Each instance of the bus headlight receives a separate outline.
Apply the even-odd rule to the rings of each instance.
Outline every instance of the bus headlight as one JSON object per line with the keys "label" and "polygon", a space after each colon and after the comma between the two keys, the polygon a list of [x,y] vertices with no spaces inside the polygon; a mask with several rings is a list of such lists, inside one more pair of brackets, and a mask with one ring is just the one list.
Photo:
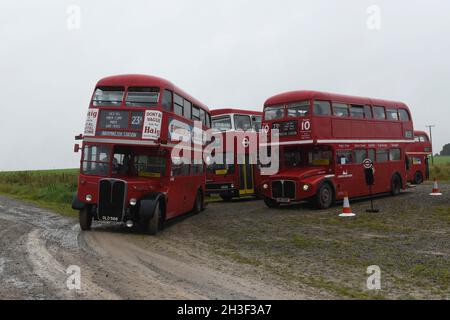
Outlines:
{"label": "bus headlight", "polygon": [[232,184],[230,185],[231,189],[234,189],[235,185],[234,187],[234,184]]}
{"label": "bus headlight", "polygon": [[87,202],[91,202],[92,200],[92,195],[86,195],[85,199],[86,199]]}
{"label": "bus headlight", "polygon": [[303,187],[303,189],[305,192],[309,190],[310,188],[311,187],[307,184],[306,183]]}
{"label": "bus headlight", "polygon": [[269,187],[269,185],[268,184],[264,184],[263,187],[263,189],[267,190]]}
{"label": "bus headlight", "polygon": [[131,201],[129,202],[131,206],[135,206],[137,203],[137,199],[133,198],[129,200]]}

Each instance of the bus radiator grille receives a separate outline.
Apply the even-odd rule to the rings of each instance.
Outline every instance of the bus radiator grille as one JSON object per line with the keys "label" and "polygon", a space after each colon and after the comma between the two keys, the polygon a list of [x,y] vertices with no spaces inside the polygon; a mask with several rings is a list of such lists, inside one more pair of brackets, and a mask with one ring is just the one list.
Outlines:
{"label": "bus radiator grille", "polygon": [[100,180],[99,192],[99,196],[98,211],[100,220],[121,221],[123,216],[126,194],[126,184],[124,181],[108,179]]}

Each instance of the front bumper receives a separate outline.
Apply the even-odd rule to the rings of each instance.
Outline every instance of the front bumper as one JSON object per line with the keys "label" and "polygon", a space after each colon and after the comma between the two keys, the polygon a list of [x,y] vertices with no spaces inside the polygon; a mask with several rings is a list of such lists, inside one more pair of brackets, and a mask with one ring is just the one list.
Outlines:
{"label": "front bumper", "polygon": [[233,184],[227,183],[207,183],[206,186],[206,192],[205,192],[207,196],[216,195],[222,195],[226,196],[239,197],[239,190],[236,189]]}

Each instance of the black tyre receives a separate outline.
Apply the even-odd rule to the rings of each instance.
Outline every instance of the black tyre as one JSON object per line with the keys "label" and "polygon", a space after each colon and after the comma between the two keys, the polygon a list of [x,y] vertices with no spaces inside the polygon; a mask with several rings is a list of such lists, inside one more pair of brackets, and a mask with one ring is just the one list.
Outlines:
{"label": "black tyre", "polygon": [[335,196],[333,188],[329,183],[323,183],[319,188],[314,200],[314,204],[317,209],[327,209],[331,207],[334,203],[335,199]]}
{"label": "black tyre", "polygon": [[92,222],[93,218],[90,209],[90,207],[86,207],[79,211],[79,219],[80,227],[82,231],[86,231],[91,230]]}
{"label": "black tyre", "polygon": [[230,202],[231,201],[233,197],[232,196],[227,194],[228,195],[220,195],[220,197],[221,197],[223,201],[228,202]]}
{"label": "black tyre", "polygon": [[393,176],[391,182],[391,194],[394,196],[396,196],[400,194],[401,190],[402,182],[401,184],[401,179],[397,174]]}
{"label": "black tyre", "polygon": [[201,190],[198,190],[195,200],[193,210],[192,210],[194,214],[198,214],[202,211],[203,205],[203,198]]}
{"label": "black tyre", "polygon": [[423,183],[424,181],[424,179],[422,173],[419,171],[417,171],[414,176],[414,184],[418,185]]}
{"label": "black tyre", "polygon": [[276,208],[280,206],[280,205],[281,204],[276,201],[272,199],[268,198],[264,198],[264,201],[267,207],[272,208]]}
{"label": "black tyre", "polygon": [[155,207],[153,216],[152,218],[148,220],[146,227],[146,233],[150,235],[156,235],[161,228],[163,220],[161,205],[159,201],[158,202]]}

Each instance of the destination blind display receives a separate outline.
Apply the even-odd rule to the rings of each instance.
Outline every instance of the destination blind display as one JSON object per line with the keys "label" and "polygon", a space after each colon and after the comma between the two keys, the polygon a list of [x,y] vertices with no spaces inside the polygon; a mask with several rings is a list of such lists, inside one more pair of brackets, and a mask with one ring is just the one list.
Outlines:
{"label": "destination blind display", "polygon": [[101,110],[100,113],[97,134],[97,136],[129,137],[130,138],[140,138],[142,134],[141,130],[143,121],[143,112],[139,111],[133,111]]}
{"label": "destination blind display", "polygon": [[297,135],[298,131],[298,128],[297,121],[287,121],[289,122],[274,123],[272,127],[272,129],[276,129],[279,130],[279,136],[286,136]]}

